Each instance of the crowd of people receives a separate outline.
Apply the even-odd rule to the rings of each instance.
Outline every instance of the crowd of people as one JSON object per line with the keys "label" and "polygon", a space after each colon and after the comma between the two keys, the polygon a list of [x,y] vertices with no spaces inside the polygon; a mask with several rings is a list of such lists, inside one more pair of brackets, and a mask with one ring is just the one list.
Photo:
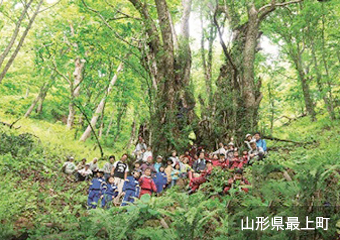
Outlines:
{"label": "crowd of people", "polygon": [[195,144],[187,151],[182,155],[178,155],[176,150],[172,151],[170,156],[166,159],[159,155],[157,155],[155,164],[151,146],[147,146],[142,137],[138,137],[138,142],[132,154],[134,157],[133,165],[129,167],[127,162],[128,158],[128,154],[123,154],[121,158],[116,161],[115,156],[110,156],[108,162],[101,168],[98,167],[98,159],[94,158],[89,164],[83,158],[76,167],[73,157],[69,157],[62,167],[64,173],[75,177],[75,181],[80,181],[91,180],[91,184],[89,188],[88,199],[87,203],[89,208],[95,208],[98,206],[105,208],[109,208],[113,205],[118,206],[124,206],[146,194],[160,196],[164,190],[180,184],[188,187],[188,195],[196,192],[202,184],[209,180],[213,168],[220,168],[224,170],[233,170],[233,176],[228,180],[228,184],[222,189],[224,194],[227,194],[230,189],[236,186],[248,193],[248,189],[241,186],[250,184],[243,176],[243,169],[247,166],[264,159],[267,154],[266,140],[262,139],[260,133],[255,133],[254,136],[250,134],[246,135],[242,152],[234,143],[233,139],[227,144],[219,143],[219,149],[213,152],[207,152],[203,147],[199,147]]}

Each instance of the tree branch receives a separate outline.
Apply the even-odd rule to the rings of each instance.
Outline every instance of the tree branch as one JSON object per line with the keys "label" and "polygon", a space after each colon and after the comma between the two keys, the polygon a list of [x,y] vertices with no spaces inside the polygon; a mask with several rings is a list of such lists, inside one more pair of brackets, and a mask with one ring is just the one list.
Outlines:
{"label": "tree branch", "polygon": [[305,1],[303,0],[295,0],[287,2],[278,3],[277,4],[275,0],[274,0],[269,4],[265,5],[258,10],[259,18],[260,21],[262,21],[269,13],[273,11],[278,7],[280,7],[287,6],[287,5],[299,3]]}
{"label": "tree branch", "polygon": [[216,16],[217,14],[217,10],[218,8],[216,7],[213,17],[215,25],[216,25],[219,35],[221,45],[223,49],[224,54],[228,60],[236,74],[237,70],[237,68],[233,62],[233,61],[228,51],[227,47],[224,42],[223,39],[219,24],[218,23]]}
{"label": "tree branch", "polygon": [[43,12],[55,6],[62,1],[60,0],[59,1],[52,5],[46,8],[39,11],[39,13]]}
{"label": "tree branch", "polygon": [[85,2],[84,0],[81,0],[84,6],[89,10],[97,14],[102,20],[105,25],[111,30],[112,30],[112,31],[116,37],[122,41],[130,46],[137,48],[138,47],[132,44],[126,40],[116,32],[113,28],[107,21],[104,17],[104,16],[101,15],[99,11],[89,7]]}
{"label": "tree branch", "polygon": [[91,128],[92,131],[96,139],[98,147],[99,147],[101,154],[102,159],[104,155],[104,153],[98,137],[91,123],[86,114],[80,106],[75,103],[74,104],[79,110],[83,115]]}

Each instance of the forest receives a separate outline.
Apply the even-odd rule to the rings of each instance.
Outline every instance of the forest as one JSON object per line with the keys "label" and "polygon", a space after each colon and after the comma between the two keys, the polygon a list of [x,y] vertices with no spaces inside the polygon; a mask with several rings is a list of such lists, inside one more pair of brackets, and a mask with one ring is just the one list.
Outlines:
{"label": "forest", "polygon": [[[0,0],[0,239],[222,239],[340,239],[340,128],[340,1],[333,0]],[[192,194],[187,193],[191,177],[159,194],[145,195],[124,207],[114,206],[109,209],[98,208],[89,210],[87,200],[91,181],[77,182],[62,171],[63,163],[73,157],[76,165],[85,157],[89,162],[96,157],[101,170],[113,155],[118,161],[124,153],[131,173],[136,160],[136,147],[141,139],[152,149],[153,162],[161,155],[164,165],[175,150],[179,156],[196,147],[208,154],[231,142],[240,152],[248,150],[244,137],[258,132],[267,143],[265,157],[243,169],[242,176],[249,182],[246,191],[239,186],[223,191],[237,171],[229,167],[225,169],[213,168],[205,182]],[[328,218],[328,230],[317,228],[309,231],[273,230],[241,230],[241,220],[275,216],[298,217],[304,227],[307,223],[306,215],[314,221],[318,217]],[[200,160],[198,151],[190,157]]]}

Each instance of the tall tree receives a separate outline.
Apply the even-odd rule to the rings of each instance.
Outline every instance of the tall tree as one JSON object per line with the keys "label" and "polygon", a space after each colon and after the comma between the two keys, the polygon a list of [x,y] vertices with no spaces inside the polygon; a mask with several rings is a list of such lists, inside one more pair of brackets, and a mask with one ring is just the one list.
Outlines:
{"label": "tall tree", "polygon": [[[217,90],[214,95],[216,111],[208,121],[216,130],[214,135],[210,137],[207,143],[215,139],[225,140],[227,137],[238,136],[240,141],[246,132],[255,130],[257,128],[258,116],[258,109],[262,98],[262,94],[260,90],[261,84],[260,78],[256,77],[254,71],[256,53],[259,51],[258,42],[262,33],[260,29],[262,23],[267,17],[272,12],[277,8],[284,7],[301,2],[301,0],[282,2],[273,1],[268,4],[264,4],[264,1],[253,2],[241,1],[228,1],[209,3],[210,11],[215,23],[225,59],[225,63],[221,66],[219,76],[216,82]],[[223,26],[225,18],[228,21],[232,37],[231,42],[225,43],[223,36]],[[207,139],[203,132],[198,127],[195,132],[199,140]]]}
{"label": "tall tree", "polygon": [[[113,87],[116,81],[117,81],[118,75],[123,69],[123,63],[120,63],[118,67],[116,72],[112,78],[105,93],[105,94],[98,105],[95,112],[92,117],[91,121],[91,125],[94,127],[95,126],[100,115],[104,114],[103,113],[106,100],[112,90]],[[84,132],[80,139],[80,141],[84,141],[85,143],[86,139],[90,136],[92,130],[90,125],[89,125]]]}
{"label": "tall tree", "polygon": [[[32,16],[28,17],[29,19],[28,23],[17,44],[14,50],[3,68],[0,73],[0,84],[11,66],[20,50],[23,44],[26,37],[32,26],[35,19],[39,13],[44,0],[39,0],[32,14]],[[28,1],[30,2],[25,3],[20,17],[16,23],[16,25],[9,43],[8,42],[7,46],[4,51],[0,56],[0,70],[5,60],[5,59],[10,52],[13,47],[18,36],[20,31],[20,28],[25,17],[26,16],[28,16],[28,11],[30,7],[33,2],[33,0]]]}

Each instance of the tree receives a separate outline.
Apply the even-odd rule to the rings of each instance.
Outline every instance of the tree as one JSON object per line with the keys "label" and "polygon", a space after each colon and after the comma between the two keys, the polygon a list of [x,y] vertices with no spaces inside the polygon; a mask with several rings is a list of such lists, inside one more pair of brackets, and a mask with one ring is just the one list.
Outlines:
{"label": "tree", "polygon": [[[91,125],[94,126],[95,126],[100,115],[103,115],[104,108],[106,100],[112,89],[116,81],[117,81],[118,75],[123,69],[123,65],[121,62],[118,67],[116,72],[111,80],[104,96],[101,100],[95,112],[92,117],[91,121]],[[90,136],[92,130],[90,126],[88,126],[83,134],[80,139],[80,141],[84,141],[85,143],[86,139]]]}
{"label": "tree", "polygon": [[[18,53],[21,48],[28,33],[31,28],[36,17],[41,11],[40,9],[43,3],[43,0],[39,0],[34,11],[33,12],[31,17],[28,17],[29,21],[16,46],[10,57],[6,63],[4,67],[0,73],[0,84],[11,66]],[[1,55],[0,56],[0,70],[5,60],[8,55],[13,47],[18,36],[20,31],[20,28],[22,24],[25,17],[25,16],[29,16],[28,11],[33,2],[33,0],[28,1],[30,2],[24,3],[24,4],[22,12],[19,18],[16,23],[16,25],[11,38],[5,49]]]}

